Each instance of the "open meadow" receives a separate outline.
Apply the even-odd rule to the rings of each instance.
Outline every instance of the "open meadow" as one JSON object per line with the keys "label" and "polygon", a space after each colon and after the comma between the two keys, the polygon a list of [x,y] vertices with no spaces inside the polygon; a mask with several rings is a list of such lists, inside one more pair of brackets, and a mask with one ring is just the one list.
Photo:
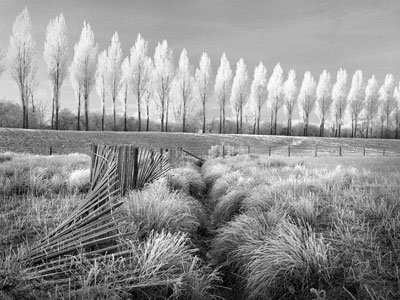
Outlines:
{"label": "open meadow", "polygon": [[130,255],[115,259],[111,256],[87,259],[82,252],[72,259],[68,270],[70,278],[68,285],[43,277],[32,271],[24,259],[42,239],[76,210],[89,193],[90,157],[84,154],[43,156],[27,154],[1,153],[0,159],[0,299],[262,299],[357,299],[386,300],[400,299],[400,159],[396,157],[274,157],[248,154],[222,158],[210,158],[201,167],[197,161],[187,157],[182,159],[162,178],[124,196],[122,205],[118,209],[124,220],[123,231],[132,233],[123,237],[124,251]]}

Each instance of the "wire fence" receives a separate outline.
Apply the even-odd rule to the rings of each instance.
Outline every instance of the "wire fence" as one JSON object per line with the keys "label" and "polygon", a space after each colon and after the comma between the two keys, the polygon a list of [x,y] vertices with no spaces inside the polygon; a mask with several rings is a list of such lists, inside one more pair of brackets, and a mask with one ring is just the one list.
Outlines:
{"label": "wire fence", "polygon": [[[390,147],[392,148],[382,147],[360,147],[344,145],[342,146],[323,146],[319,145],[311,146],[282,145],[278,146],[254,146],[248,145],[244,146],[216,145],[217,146],[191,147],[165,147],[161,148],[144,146],[148,148],[162,152],[177,151],[172,149],[183,149],[187,152],[201,158],[234,156],[240,154],[251,154],[273,156],[297,157],[342,156],[400,156],[400,148]],[[86,143],[79,146],[59,145],[26,146],[17,148],[0,145],[0,152],[10,152],[25,153],[41,155],[60,155],[76,153],[84,153],[89,155],[91,150],[91,143]],[[134,145],[140,147],[144,145]]]}

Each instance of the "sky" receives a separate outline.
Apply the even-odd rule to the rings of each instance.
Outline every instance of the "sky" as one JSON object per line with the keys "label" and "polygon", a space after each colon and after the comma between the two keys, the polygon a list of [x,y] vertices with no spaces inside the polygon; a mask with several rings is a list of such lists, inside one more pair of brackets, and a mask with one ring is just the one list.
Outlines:
{"label": "sky", "polygon": [[[74,44],[77,43],[84,20],[90,23],[100,50],[108,48],[113,33],[117,30],[122,44],[124,56],[128,55],[139,32],[149,43],[149,53],[152,57],[156,44],[165,38],[174,51],[175,65],[183,48],[187,50],[191,64],[196,68],[202,52],[207,52],[211,58],[214,76],[219,65],[221,55],[225,51],[234,72],[238,59],[243,58],[247,66],[248,72],[252,76],[256,65],[261,61],[265,64],[269,77],[275,65],[280,62],[285,74],[292,68],[297,72],[298,85],[300,85],[305,71],[310,70],[316,80],[325,68],[335,81],[337,69],[342,67],[348,71],[350,78],[356,69],[362,69],[366,80],[375,74],[380,85],[384,79],[385,74],[392,73],[396,81],[400,81],[400,1],[396,0],[251,0],[246,1],[230,0],[112,0],[0,0],[0,49],[6,53],[15,17],[27,6],[31,16],[36,44],[36,58],[39,70],[38,75],[39,85],[38,94],[42,100],[50,102],[50,85],[46,75],[46,66],[43,60],[43,46],[48,22],[62,12],[66,20],[69,45],[69,59],[72,60]],[[0,99],[19,102],[17,86],[7,69],[0,78]],[[61,106],[76,111],[76,101],[67,76],[61,91]],[[100,101],[94,91],[90,97],[90,110],[100,111]],[[214,100],[209,106],[209,114],[218,115],[217,105]],[[135,106],[132,96],[128,112],[135,113]],[[111,108],[111,100],[107,99],[106,105]],[[295,113],[295,119],[300,117]]]}

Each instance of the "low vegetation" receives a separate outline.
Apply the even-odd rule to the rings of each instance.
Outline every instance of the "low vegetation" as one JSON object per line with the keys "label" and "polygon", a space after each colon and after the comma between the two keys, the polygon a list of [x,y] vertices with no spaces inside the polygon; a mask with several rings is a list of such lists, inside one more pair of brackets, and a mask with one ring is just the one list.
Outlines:
{"label": "low vegetation", "polygon": [[56,298],[81,299],[228,299],[399,299],[400,291],[400,159],[387,157],[366,158],[361,157],[313,158],[289,158],[281,159],[250,155],[240,155],[227,158],[208,159],[200,168],[194,159],[183,159],[164,177],[138,190],[127,193],[119,209],[125,220],[122,230],[130,234],[123,239],[124,249],[129,255],[116,259],[111,256],[99,256],[92,260],[78,254],[74,259],[74,268],[70,270],[71,282],[67,287],[34,278],[35,274],[30,273],[22,260],[39,241],[64,220],[83,202],[89,187],[89,157],[85,155],[44,156],[3,153],[0,157],[0,246],[1,252],[0,275],[0,299],[52,299]]}

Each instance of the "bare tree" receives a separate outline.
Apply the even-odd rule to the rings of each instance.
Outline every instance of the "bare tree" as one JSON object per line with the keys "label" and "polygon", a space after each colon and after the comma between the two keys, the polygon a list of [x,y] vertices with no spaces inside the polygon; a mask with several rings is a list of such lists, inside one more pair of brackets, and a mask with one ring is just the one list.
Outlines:
{"label": "bare tree", "polygon": [[168,121],[169,99],[169,93],[174,73],[172,50],[168,46],[167,40],[162,41],[164,42],[158,44],[155,50],[154,57],[154,67],[152,79],[153,85],[156,95],[156,99],[161,119],[161,131],[168,131]]}
{"label": "bare tree", "polygon": [[324,130],[326,117],[331,107],[332,103],[332,91],[331,78],[330,73],[324,70],[320,75],[318,84],[316,90],[316,114],[320,121],[320,136],[323,137],[324,135]]}
{"label": "bare tree", "polygon": [[214,89],[216,98],[218,102],[220,111],[220,116],[219,133],[225,133],[225,121],[226,117],[225,113],[226,103],[229,98],[231,87],[232,73],[229,62],[227,58],[225,53],[223,53],[220,64],[216,76]]}
{"label": "bare tree", "polygon": [[121,65],[121,75],[119,91],[118,97],[120,100],[123,108],[124,122],[124,131],[127,131],[127,102],[129,89],[130,85],[131,75],[131,70],[130,61],[129,57],[126,57],[123,61]]}
{"label": "bare tree", "polygon": [[334,120],[335,128],[335,137],[341,137],[341,127],[343,123],[343,119],[345,111],[347,104],[347,90],[346,86],[347,82],[347,72],[343,69],[339,69],[337,73],[337,80],[332,89],[332,97],[333,101],[332,108],[332,115]]}
{"label": "bare tree", "polygon": [[152,71],[151,64],[148,63],[149,58],[147,55],[148,48],[148,44],[139,33],[134,46],[131,49],[131,56],[130,60],[131,68],[131,84],[133,93],[136,97],[137,101],[138,115],[138,130],[141,131],[141,105],[143,100],[147,93],[147,89],[150,89],[149,82],[151,79],[151,73]]}
{"label": "bare tree", "polygon": [[236,133],[242,133],[243,113],[243,108],[247,100],[248,86],[248,78],[249,78],[245,63],[244,63],[243,59],[240,59],[237,64],[236,68],[236,72],[235,76],[233,80],[232,89],[230,100],[233,115],[236,117]]}
{"label": "bare tree", "polygon": [[363,107],[363,103],[365,96],[365,88],[362,71],[358,70],[353,74],[351,86],[348,96],[348,109],[351,116],[352,124],[352,137],[356,137],[357,133],[357,128],[359,116],[362,111]]}
{"label": "bare tree", "polygon": [[279,62],[275,67],[271,76],[268,82],[267,88],[268,92],[268,99],[271,111],[271,125],[270,134],[277,134],[277,122],[278,112],[281,107],[283,103],[282,101],[283,79],[283,72]]}
{"label": "bare tree", "polygon": [[365,98],[363,106],[364,108],[364,112],[367,122],[366,138],[368,138],[368,134],[372,137],[372,123],[373,121],[376,117],[378,113],[379,107],[379,89],[377,81],[375,77],[375,75],[373,75],[368,81],[365,91]]}
{"label": "bare tree", "polygon": [[205,133],[206,129],[206,103],[208,100],[210,89],[210,84],[212,73],[211,66],[211,62],[209,56],[204,52],[201,57],[199,64],[199,68],[196,69],[195,77],[198,95],[201,100],[202,105],[202,109],[203,127],[202,132]]}
{"label": "bare tree", "polygon": [[20,92],[20,95],[23,112],[23,119],[22,128],[29,128],[28,118],[29,110],[29,91],[28,84],[29,78],[32,78],[32,72],[35,72],[34,61],[34,51],[35,43],[33,39],[31,22],[29,13],[27,8],[25,7],[21,14],[17,16],[12,29],[12,34],[10,37],[8,52],[8,57],[10,64],[10,70],[12,78],[16,81]]}
{"label": "bare tree", "polygon": [[121,75],[122,52],[121,45],[119,39],[118,33],[116,31],[111,39],[111,43],[107,52],[107,61],[106,84],[106,91],[110,96],[112,100],[113,106],[113,130],[116,131],[116,99],[118,95]]}
{"label": "bare tree", "polygon": [[72,87],[74,91],[78,106],[77,111],[77,129],[79,132],[80,128],[80,122],[81,106],[81,102],[83,94],[83,78],[78,71],[76,63],[75,64],[74,60],[69,68],[69,79]]}
{"label": "bare tree", "polygon": [[380,99],[380,106],[381,128],[381,139],[383,136],[383,124],[386,120],[386,136],[388,135],[390,120],[390,118],[395,108],[394,87],[394,78],[392,74],[388,74],[385,76],[385,80],[379,91]]}
{"label": "bare tree", "polygon": [[53,97],[52,102],[52,113],[51,128],[58,130],[58,118],[59,110],[60,90],[67,73],[68,45],[65,20],[63,14],[61,14],[49,22],[46,33],[46,40],[45,40],[43,57],[47,65],[47,71],[52,87],[52,93]]}
{"label": "bare tree", "polygon": [[192,68],[190,67],[189,60],[187,54],[187,52],[184,48],[180,56],[178,68],[176,75],[173,81],[171,90],[170,91],[170,98],[174,103],[174,108],[176,119],[182,118],[182,131],[185,132],[186,130],[186,125],[187,117],[189,113],[192,108],[194,97],[194,93],[193,93],[195,81],[192,72]]}
{"label": "bare tree", "polygon": [[102,114],[101,130],[104,131],[105,129],[105,108],[106,92],[107,82],[106,84],[106,79],[108,72],[108,61],[107,52],[108,51],[104,50],[99,54],[98,59],[96,74],[96,91],[101,100]]}
{"label": "bare tree", "polygon": [[304,136],[308,136],[308,131],[309,117],[314,107],[316,99],[316,85],[315,81],[313,77],[308,70],[304,75],[298,98],[298,105],[300,113],[304,123]]}
{"label": "bare tree", "polygon": [[[70,71],[74,72],[73,85],[76,84],[79,92],[78,108],[80,105],[81,96],[84,100],[85,122],[85,128],[87,132],[89,129],[89,96],[92,91],[95,84],[95,76],[97,64],[98,45],[94,43],[94,35],[89,24],[84,22],[79,41],[74,48],[74,56]],[[78,109],[78,123],[79,121],[79,108]]]}
{"label": "bare tree", "polygon": [[292,123],[292,119],[294,108],[296,104],[297,99],[296,95],[297,91],[297,83],[295,70],[291,69],[288,74],[288,79],[284,82],[283,89],[283,103],[284,111],[288,120],[287,129],[287,135],[290,136],[291,134]]}
{"label": "bare tree", "polygon": [[260,134],[260,125],[261,111],[262,107],[266,101],[267,97],[267,70],[261,61],[258,66],[255,67],[253,79],[251,86],[250,99],[250,104],[253,108],[252,113],[256,112],[255,113],[256,125],[257,134]]}

